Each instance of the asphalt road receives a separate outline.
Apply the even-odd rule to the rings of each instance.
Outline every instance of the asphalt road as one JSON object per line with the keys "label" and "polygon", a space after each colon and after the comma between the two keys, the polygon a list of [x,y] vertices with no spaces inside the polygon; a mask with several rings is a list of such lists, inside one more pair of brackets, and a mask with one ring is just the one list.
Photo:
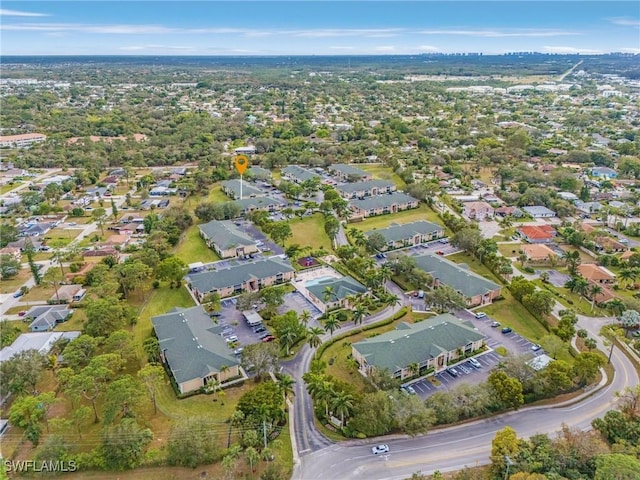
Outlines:
{"label": "asphalt road", "polygon": [[[615,392],[622,390],[625,386],[638,384],[638,376],[632,364],[622,352],[614,348],[612,359],[617,372],[611,384],[575,405],[560,407],[534,407],[459,426],[433,431],[424,436],[415,438],[387,438],[362,441],[345,442],[327,447],[302,457],[300,466],[294,473],[293,479],[325,479],[330,471],[331,478],[376,480],[381,479],[405,479],[415,472],[432,473],[436,470],[450,471],[489,463],[491,442],[497,432],[506,426],[514,428],[520,437],[529,437],[537,433],[552,433],[558,431],[563,423],[581,429],[589,429],[592,419],[603,415],[615,405]],[[371,454],[371,446],[383,441],[391,446],[389,455],[375,456]]]}

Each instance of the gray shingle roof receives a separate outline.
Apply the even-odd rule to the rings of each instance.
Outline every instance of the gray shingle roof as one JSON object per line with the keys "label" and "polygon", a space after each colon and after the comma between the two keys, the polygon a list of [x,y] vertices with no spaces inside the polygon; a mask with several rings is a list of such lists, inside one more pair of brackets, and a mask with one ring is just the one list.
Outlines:
{"label": "gray shingle roof", "polygon": [[331,302],[341,300],[348,296],[366,292],[367,288],[349,276],[339,278],[330,278],[324,279],[315,284],[306,288],[316,297],[324,301],[324,297],[327,287],[331,287],[333,291],[333,297],[327,301]]}
{"label": "gray shingle roof", "polygon": [[271,171],[261,167],[257,166],[251,166],[249,170],[249,172],[254,175],[252,176],[259,177],[269,178],[273,176],[272,175]]}
{"label": "gray shingle roof", "polygon": [[393,224],[386,228],[372,230],[365,233],[368,237],[374,233],[378,233],[382,235],[388,243],[412,238],[416,235],[428,235],[438,231],[443,231],[444,227],[434,223],[426,221],[418,221],[405,224]]}
{"label": "gray shingle roof", "polygon": [[390,187],[394,187],[395,185],[392,181],[386,180],[375,179],[366,181],[349,183],[337,186],[336,189],[339,191],[344,192],[350,194],[361,191],[368,191],[374,188],[382,189],[386,189]]}
{"label": "gray shingle roof", "polygon": [[243,210],[251,208],[267,208],[271,205],[278,206],[284,206],[284,202],[274,198],[270,197],[257,197],[255,198],[245,198],[242,200],[236,200],[234,203],[238,205]]}
{"label": "gray shingle roof", "polygon": [[395,204],[399,205],[404,204],[417,202],[416,199],[402,192],[393,192],[395,193],[370,197],[362,199],[355,199],[350,201],[350,204],[359,209],[364,210],[368,210],[389,207]]}
{"label": "gray shingle roof", "polygon": [[278,257],[270,258],[249,263],[245,263],[235,266],[188,275],[186,279],[190,283],[201,293],[209,292],[215,289],[222,289],[245,283],[249,280],[254,279],[264,279],[281,273],[285,273],[294,271],[293,267],[288,263]]}
{"label": "gray shingle roof", "polygon": [[65,305],[53,305],[51,306],[35,306],[29,309],[25,316],[27,319],[31,318],[33,320],[29,326],[30,329],[43,327],[48,328],[53,328],[57,323],[63,321],[74,312]]}
{"label": "gray shingle roof", "polygon": [[320,177],[320,175],[316,173],[298,166],[296,165],[292,165],[283,168],[281,173],[296,179],[300,182],[311,179],[316,177]]}
{"label": "gray shingle roof", "polygon": [[[227,180],[222,182],[222,187],[227,191],[232,192],[234,198],[240,198],[240,179],[233,179],[231,180]],[[242,190],[242,194],[243,198],[247,198],[251,196],[263,196],[266,194],[259,189],[253,186],[245,180],[243,180]]]}
{"label": "gray shingle roof", "polygon": [[445,352],[453,351],[470,343],[475,342],[484,338],[471,324],[446,313],[415,324],[400,323],[397,329],[353,344],[353,348],[366,358],[368,364],[381,369],[387,369],[392,373],[413,363],[420,363],[436,357]]}
{"label": "gray shingle roof", "polygon": [[451,287],[466,297],[471,298],[477,295],[482,295],[502,287],[497,284],[463,267],[440,256],[431,254],[426,254],[412,257],[415,259],[417,267],[427,272],[441,283]]}
{"label": "gray shingle roof", "polygon": [[215,220],[198,226],[202,233],[222,250],[225,250],[236,247],[253,245],[255,242],[250,236],[241,230],[231,221],[217,221]]}
{"label": "gray shingle roof", "polygon": [[350,175],[363,177],[369,175],[364,171],[349,164],[334,164],[329,167],[329,171],[334,171],[339,172],[346,176],[350,176]]}
{"label": "gray shingle roof", "polygon": [[218,330],[201,305],[190,308],[175,308],[166,314],[151,318],[158,341],[177,383],[181,383],[196,378],[202,378],[213,372],[218,372],[224,367],[231,367],[239,364],[224,340],[215,330]]}

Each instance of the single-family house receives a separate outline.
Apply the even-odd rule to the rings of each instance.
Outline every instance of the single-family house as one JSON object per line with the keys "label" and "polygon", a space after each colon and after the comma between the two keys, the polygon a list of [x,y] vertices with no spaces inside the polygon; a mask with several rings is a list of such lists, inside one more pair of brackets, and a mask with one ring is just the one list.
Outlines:
{"label": "single-family house", "polygon": [[320,175],[310,170],[301,167],[296,165],[285,166],[281,171],[282,177],[289,181],[299,184],[303,183],[305,181],[317,178],[318,180],[322,179]]}
{"label": "single-family house", "polygon": [[308,284],[303,288],[297,288],[306,298],[322,312],[336,308],[350,308],[349,298],[355,295],[368,293],[367,288],[356,280],[349,276],[346,276],[338,278],[332,277],[323,278],[312,284]]}
{"label": "single-family house", "polygon": [[525,244],[520,247],[521,252],[525,254],[528,262],[532,264],[548,264],[554,261],[559,262],[560,258],[556,252],[544,244]]}
{"label": "single-family house", "polygon": [[32,145],[37,143],[41,143],[45,141],[47,137],[46,135],[37,133],[26,133],[28,134],[6,135],[0,135],[0,148],[28,148]]}
{"label": "single-family house", "polygon": [[343,181],[348,181],[352,182],[357,181],[365,181],[373,179],[372,174],[371,174],[354,166],[350,164],[334,164],[327,168],[338,180]]}
{"label": "single-family house", "polygon": [[14,259],[19,261],[21,259],[22,255],[21,249],[17,247],[11,247],[7,246],[0,249],[0,255],[7,255],[13,257]]}
{"label": "single-family house", "polygon": [[[221,189],[223,192],[233,199],[240,199],[241,195],[241,179],[234,179],[230,180],[222,181]],[[242,198],[253,198],[265,195],[265,192],[253,186],[244,179],[242,182]]]}
{"label": "single-family house", "polygon": [[112,247],[124,248],[128,244],[131,239],[129,235],[122,233],[124,234],[115,234],[108,237],[108,238],[104,243],[105,246]]}
{"label": "single-family house", "polygon": [[185,278],[188,286],[200,302],[205,294],[216,292],[221,297],[225,297],[246,292],[255,292],[264,287],[288,282],[292,280],[294,275],[294,269],[289,263],[278,257],[272,257],[265,259],[241,264],[187,275]]}
{"label": "single-family house", "polygon": [[370,180],[343,184],[335,187],[338,192],[343,198],[348,199],[362,198],[380,195],[389,194],[397,190],[394,182],[386,180],[377,180]]}
{"label": "single-family house", "polygon": [[576,209],[582,213],[588,215],[598,212],[602,209],[602,204],[596,201],[584,202],[578,199],[575,203]]}
{"label": "single-family house", "polygon": [[504,217],[508,216],[512,216],[518,218],[523,216],[523,212],[519,208],[511,206],[502,206],[494,209],[494,215]]}
{"label": "single-family house", "polygon": [[70,304],[82,300],[86,294],[86,291],[81,284],[73,284],[69,285],[62,285],[58,286],[57,291],[52,295],[48,301],[49,304]]}
{"label": "single-family house", "polygon": [[8,243],[6,247],[12,248],[16,248],[20,249],[20,251],[24,253],[27,248],[32,248],[38,252],[44,244],[30,237],[25,236],[17,239],[16,241]]}
{"label": "single-family house", "polygon": [[516,230],[519,236],[529,243],[551,243],[557,235],[557,231],[551,225],[539,225],[537,226],[525,225]]}
{"label": "single-family house", "polygon": [[581,264],[577,266],[577,270],[584,278],[590,282],[600,284],[611,284],[615,283],[616,279],[616,275],[612,272],[604,267],[594,264]]}
{"label": "single-family house", "polygon": [[237,257],[243,257],[255,253],[259,251],[255,241],[252,237],[243,231],[231,221],[213,221],[199,225],[200,234],[205,241],[205,243],[217,253],[221,259]]}
{"label": "single-family house", "polygon": [[462,295],[466,300],[468,307],[472,307],[489,304],[501,295],[501,286],[471,271],[464,265],[457,264],[439,255],[425,254],[424,255],[414,256],[416,267],[430,274],[433,279],[434,289],[441,285],[447,285]]}
{"label": "single-family house", "polygon": [[617,253],[626,251],[628,249],[626,245],[613,238],[602,235],[595,237],[594,241],[596,245],[597,251],[604,251],[607,253]]}
{"label": "single-family house", "polygon": [[494,209],[489,203],[482,201],[473,201],[471,202],[467,202],[463,204],[463,212],[466,217],[470,219],[474,219],[479,221],[483,220],[487,218],[493,218],[494,214]]}
{"label": "single-family house", "polygon": [[359,199],[350,200],[350,205],[352,212],[351,219],[360,219],[372,216],[393,213],[418,207],[418,200],[402,192],[394,192],[388,195],[381,195]]}
{"label": "single-family house", "polygon": [[384,251],[415,245],[444,237],[445,232],[443,227],[434,223],[422,220],[405,224],[392,224],[386,228],[370,230],[364,234],[369,237],[375,233],[383,236],[386,242]]}
{"label": "single-family house", "polygon": [[166,364],[174,379],[181,394],[187,393],[201,388],[212,382],[225,386],[229,381],[246,377],[240,366],[239,362],[202,306],[197,306],[189,308],[181,308],[177,307],[165,314],[154,317],[151,320],[159,345],[162,362]]}
{"label": "single-family house", "polygon": [[562,199],[567,201],[574,202],[578,200],[578,196],[575,194],[571,192],[562,191],[557,193],[558,197]]}
{"label": "single-family house", "polygon": [[[381,371],[386,370],[394,377],[402,380],[418,373],[423,374],[430,371],[437,373],[447,368],[451,364],[483,348],[485,338],[470,322],[464,321],[449,313],[445,313],[413,324],[402,322],[397,325],[396,329],[352,344],[352,357],[358,363],[360,372],[367,375],[374,369]],[[418,365],[419,372],[413,371],[414,365]]]}
{"label": "single-family house", "polygon": [[609,167],[603,166],[598,166],[591,168],[590,172],[590,176],[605,179],[613,179],[617,178],[617,171]]}
{"label": "single-family house", "polygon": [[526,206],[521,209],[527,214],[534,218],[547,218],[556,217],[556,213],[544,206]]}
{"label": "single-family house", "polygon": [[44,306],[35,306],[30,308],[25,315],[25,320],[32,320],[28,328],[33,332],[50,331],[58,324],[66,321],[73,311],[65,305],[48,305]]}
{"label": "single-family house", "polygon": [[5,347],[0,350],[0,363],[10,359],[15,355],[28,350],[35,350],[44,355],[49,353],[56,341],[63,339],[72,340],[80,336],[81,331],[69,331],[67,332],[45,332],[23,333],[18,336],[11,345]]}

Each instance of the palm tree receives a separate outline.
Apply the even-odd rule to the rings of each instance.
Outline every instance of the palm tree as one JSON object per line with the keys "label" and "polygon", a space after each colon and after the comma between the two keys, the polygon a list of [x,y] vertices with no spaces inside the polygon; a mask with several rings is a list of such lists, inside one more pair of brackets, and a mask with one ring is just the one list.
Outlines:
{"label": "palm tree", "polygon": [[386,263],[380,266],[379,273],[381,280],[382,285],[384,286],[386,291],[386,282],[391,279],[393,272],[390,265]]}
{"label": "palm tree", "polygon": [[527,262],[528,258],[528,257],[525,253],[521,253],[518,255],[518,259],[522,267],[524,267]]}
{"label": "palm tree", "polygon": [[597,294],[598,295],[602,293],[603,293],[603,289],[600,285],[596,284],[592,284],[588,287],[588,291],[591,298],[591,310],[593,311],[595,304]]}
{"label": "palm tree", "polygon": [[505,229],[510,229],[513,225],[513,220],[511,216],[508,215],[504,217],[501,223],[502,227]]}
{"label": "palm tree", "polygon": [[579,276],[575,278],[574,292],[581,296],[580,299],[585,295],[587,294],[589,287],[589,283],[584,277],[580,276]]}
{"label": "palm tree", "polygon": [[278,385],[282,393],[283,393],[285,402],[290,394],[295,396],[294,387],[296,381],[290,376],[285,374],[280,377],[278,381]]}
{"label": "palm tree", "polygon": [[616,316],[620,316],[626,310],[626,306],[622,300],[618,298],[615,298],[606,303],[605,307],[612,315]]}
{"label": "palm tree", "polygon": [[408,369],[411,375],[412,376],[416,376],[419,374],[420,368],[419,364],[417,362],[413,362],[415,363],[412,363],[407,366],[407,371]]}
{"label": "palm tree", "polygon": [[327,318],[324,323],[324,330],[328,332],[330,332],[331,336],[332,336],[335,330],[341,328],[340,323],[336,316],[334,314],[330,314]]}
{"label": "palm tree", "polygon": [[323,294],[323,300],[326,302],[331,302],[333,298],[334,299],[337,298],[335,294],[334,288],[332,286],[328,286],[324,289]]}
{"label": "palm tree", "polygon": [[397,305],[399,306],[402,304],[400,299],[397,295],[393,294],[389,293],[391,294],[386,295],[383,301],[383,302],[386,306],[393,307]]}
{"label": "palm tree", "polygon": [[324,332],[323,328],[317,327],[313,327],[308,329],[307,328],[307,333],[306,337],[308,343],[311,348],[315,348],[322,344],[322,340],[321,337]]}
{"label": "palm tree", "polygon": [[305,309],[305,310],[302,311],[299,318],[301,323],[305,325],[305,328],[311,318],[311,315],[309,311]]}
{"label": "palm tree", "polygon": [[546,272],[542,272],[540,276],[540,280],[544,283],[548,283],[549,279],[549,273],[545,271]]}
{"label": "palm tree", "polygon": [[363,320],[367,313],[367,309],[363,305],[359,305],[354,308],[354,309],[352,314],[354,323],[356,325],[361,324]]}
{"label": "palm tree", "polygon": [[345,415],[349,416],[354,407],[354,397],[350,394],[344,391],[340,391],[335,394],[332,399],[331,404],[331,408],[335,413],[340,415],[341,421],[341,426],[344,426],[344,419]]}
{"label": "palm tree", "polygon": [[285,328],[279,337],[279,341],[281,346],[285,349],[287,357],[290,352],[290,348],[297,339],[297,335],[296,331],[292,328]]}
{"label": "palm tree", "polygon": [[570,275],[576,275],[577,268],[581,261],[579,251],[575,250],[571,252],[568,252],[565,256],[565,258]]}
{"label": "palm tree", "polygon": [[631,266],[631,268],[627,267],[620,270],[619,275],[618,273],[618,278],[620,282],[621,283],[629,281],[630,282],[635,282],[636,278],[637,278],[637,274]]}

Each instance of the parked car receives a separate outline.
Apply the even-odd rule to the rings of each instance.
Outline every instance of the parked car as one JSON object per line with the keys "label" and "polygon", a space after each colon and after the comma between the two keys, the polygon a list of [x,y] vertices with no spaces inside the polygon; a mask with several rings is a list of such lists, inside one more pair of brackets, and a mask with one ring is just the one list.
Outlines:
{"label": "parked car", "polygon": [[238,338],[236,335],[232,335],[226,338],[226,340],[227,343],[233,343],[238,342],[239,339]]}
{"label": "parked car", "polygon": [[272,335],[267,335],[266,337],[262,338],[262,342],[270,342],[275,340],[275,337]]}
{"label": "parked car", "polygon": [[210,312],[209,315],[211,317],[220,317],[222,314],[219,312]]}
{"label": "parked car", "polygon": [[26,315],[27,311],[20,311],[19,313],[18,311],[18,316],[20,317],[24,317]]}
{"label": "parked car", "polygon": [[263,325],[259,325],[253,329],[254,333],[261,333],[266,331],[266,329]]}
{"label": "parked car", "polygon": [[18,298],[24,295],[24,292],[21,290],[18,291],[13,294],[13,298]]}
{"label": "parked car", "polygon": [[512,332],[513,330],[509,327],[504,327],[501,331],[503,334],[507,334]]}
{"label": "parked car", "polygon": [[476,319],[479,319],[487,317],[487,314],[484,312],[477,312],[474,314]]}
{"label": "parked car", "polygon": [[409,395],[415,395],[416,393],[415,389],[412,386],[409,385],[401,387],[401,391]]}
{"label": "parked car", "polygon": [[443,244],[447,244],[449,243],[449,239],[445,238],[439,240],[439,243]]}
{"label": "parked car", "polygon": [[385,453],[389,453],[390,450],[388,445],[384,444],[380,444],[373,447],[372,448],[372,453],[376,455]]}
{"label": "parked car", "polygon": [[478,369],[482,367],[482,366],[479,361],[474,358],[470,358],[469,361],[469,362],[473,367],[478,368]]}
{"label": "parked car", "polygon": [[447,369],[448,373],[450,373],[452,376],[457,377],[459,374],[458,370],[456,369],[457,368],[451,367]]}
{"label": "parked car", "polygon": [[533,344],[535,345],[532,345],[531,350],[535,352],[540,350],[542,348],[541,345],[537,344]]}
{"label": "parked car", "polygon": [[494,328],[499,327],[501,325],[500,322],[494,321],[493,323],[492,321],[491,327]]}
{"label": "parked car", "polygon": [[233,355],[241,355],[241,354],[243,351],[243,347],[238,347],[240,348],[235,349],[233,353],[235,354]]}

